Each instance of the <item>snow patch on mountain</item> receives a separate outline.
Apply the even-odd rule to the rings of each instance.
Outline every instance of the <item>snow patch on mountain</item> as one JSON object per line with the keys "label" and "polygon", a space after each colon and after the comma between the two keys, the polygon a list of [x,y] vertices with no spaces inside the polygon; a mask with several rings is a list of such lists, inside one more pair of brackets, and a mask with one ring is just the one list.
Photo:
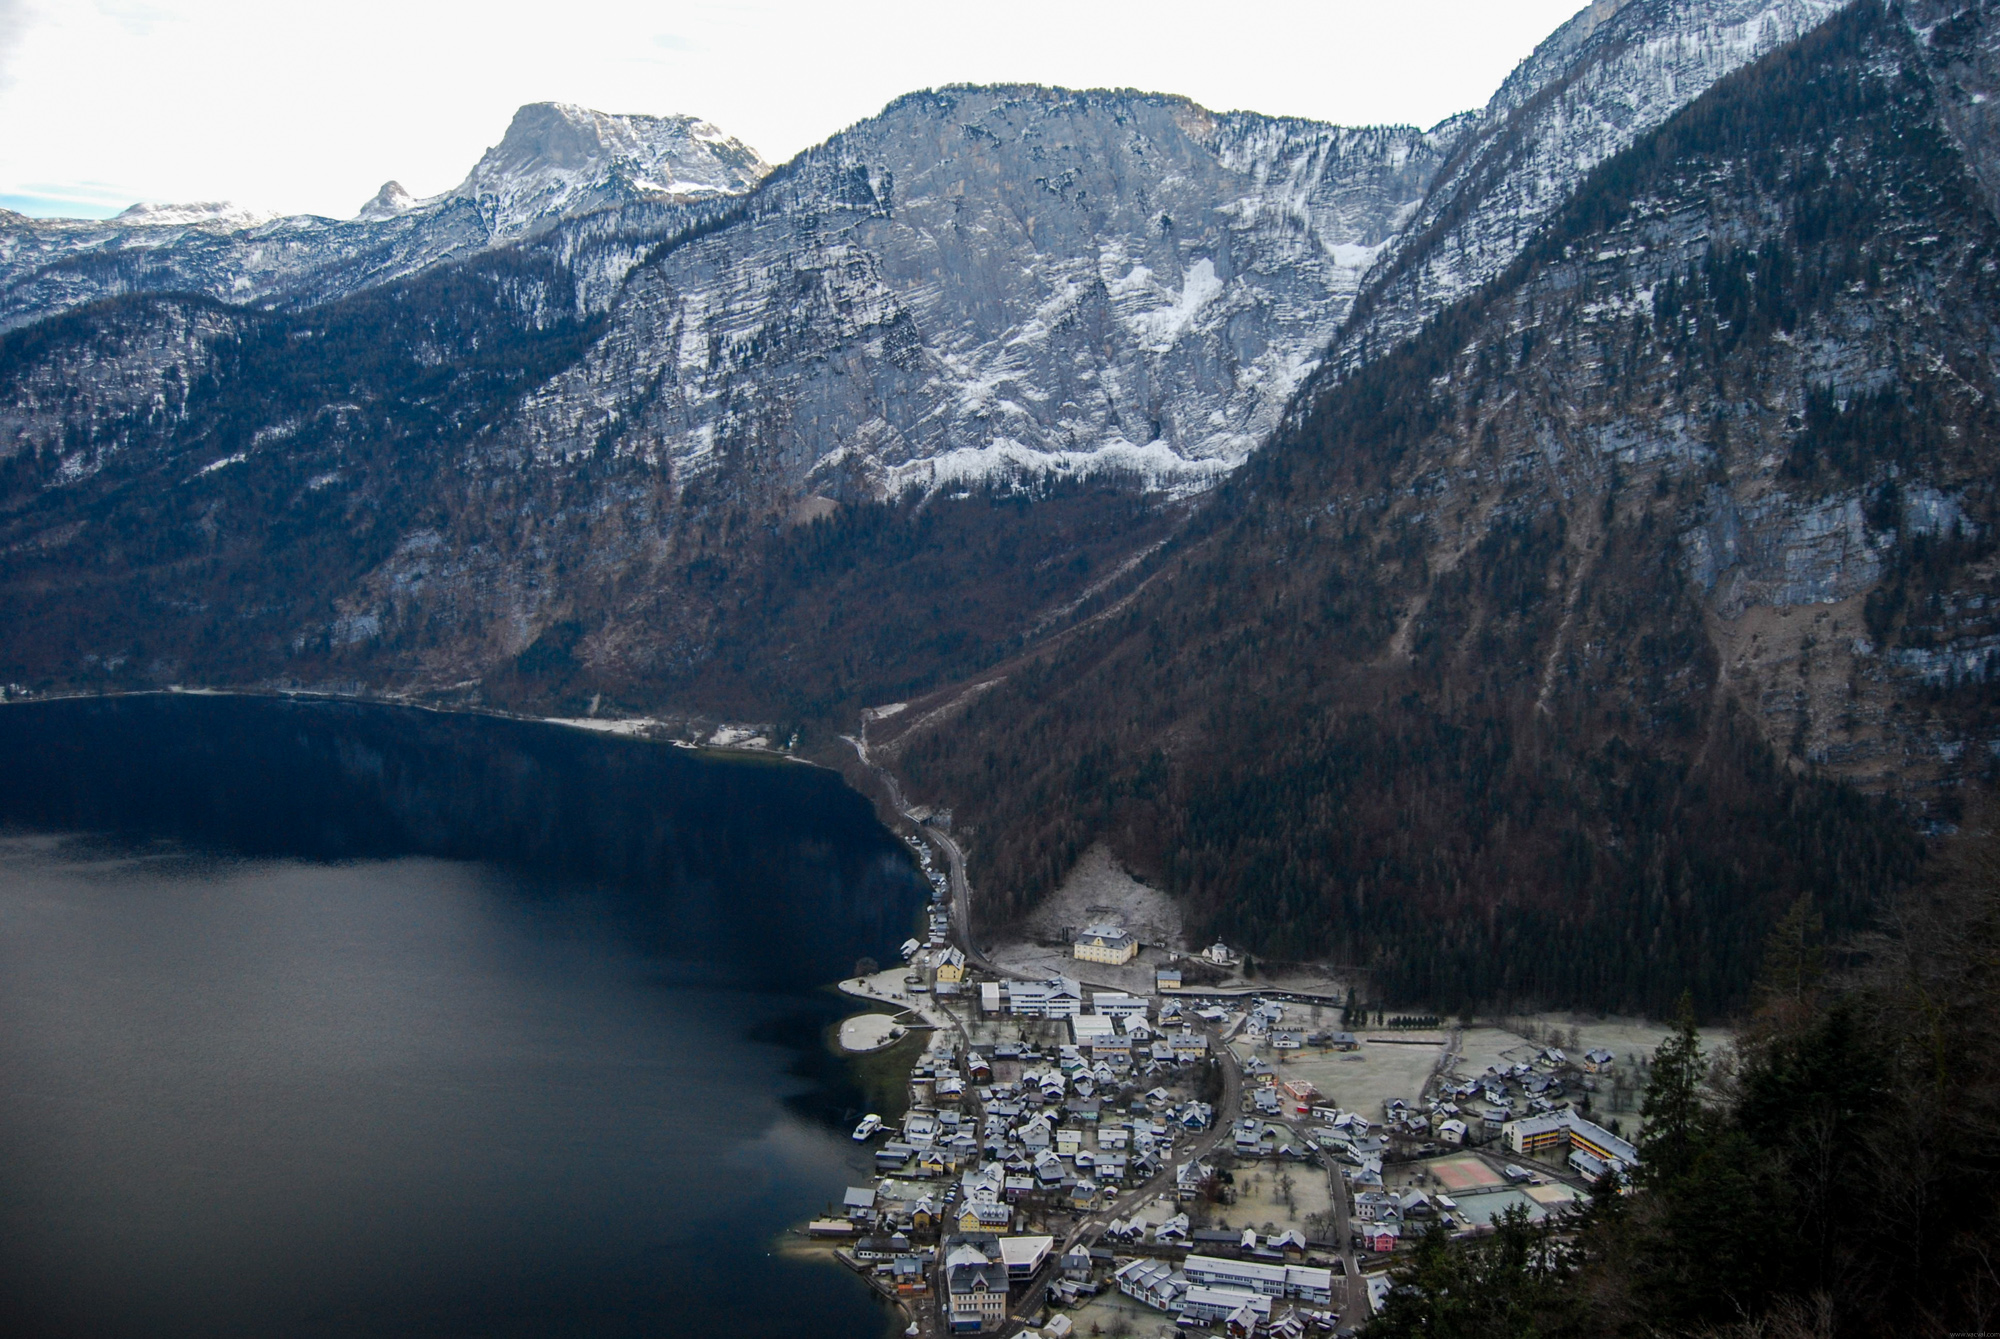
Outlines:
{"label": "snow patch on mountain", "polygon": [[1040,474],[1124,473],[1175,493],[1209,485],[1255,450],[1336,330],[1361,277],[1358,264],[1415,205],[1448,148],[1414,127],[1347,129],[1291,119],[1212,113],[1181,98],[1001,85],[916,93],[803,156],[760,192],[744,220],[656,256],[621,288],[604,335],[579,365],[532,392],[503,438],[551,467],[606,449],[668,466],[679,484],[722,475],[702,496],[734,479],[788,508],[797,493],[872,497]]}
{"label": "snow patch on mountain", "polygon": [[1163,439],[1139,444],[1118,437],[1084,450],[1051,450],[999,436],[981,447],[956,447],[936,457],[911,461],[888,469],[883,476],[884,494],[894,496],[912,492],[930,494],[1015,479],[1052,475],[1074,478],[1111,474],[1138,481],[1143,487],[1177,497],[1201,492],[1236,468],[1247,451],[1231,458],[1188,459]]}
{"label": "snow patch on mountain", "polygon": [[1143,266],[1136,266],[1129,275],[1110,286],[1115,296],[1139,295],[1142,300],[1164,298],[1167,305],[1129,314],[1124,318],[1151,350],[1157,353],[1166,351],[1194,321],[1203,308],[1224,291],[1224,283],[1217,277],[1213,260],[1204,257],[1195,261],[1186,271],[1179,292],[1165,288],[1153,281],[1151,271]]}

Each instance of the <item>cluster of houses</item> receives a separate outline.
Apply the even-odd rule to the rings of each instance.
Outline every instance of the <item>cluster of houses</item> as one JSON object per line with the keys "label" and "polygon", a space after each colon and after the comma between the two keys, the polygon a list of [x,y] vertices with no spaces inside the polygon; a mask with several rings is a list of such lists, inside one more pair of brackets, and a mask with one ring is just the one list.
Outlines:
{"label": "cluster of houses", "polygon": [[[878,1182],[848,1191],[844,1217],[813,1222],[814,1235],[847,1241],[850,1261],[900,1298],[935,1291],[938,1309],[953,1332],[991,1329],[1006,1317],[1008,1292],[1043,1266],[1052,1238],[1027,1234],[1026,1225],[1052,1212],[1089,1212],[1112,1205],[1121,1191],[1165,1169],[1175,1142],[1214,1124],[1213,1106],[1187,1095],[1187,1067],[1208,1059],[1208,1038],[1184,1025],[1178,1002],[1168,1001],[1156,1014],[1149,998],[1107,990],[1084,990],[1070,979],[982,984],[982,996],[1001,986],[1001,1011],[1038,1022],[1039,1041],[995,1039],[970,1047],[940,1040],[910,1074],[911,1107],[874,1152]],[[964,981],[962,954],[915,947],[925,966],[935,965],[939,990]],[[1081,1280],[1068,1280],[1076,1295],[1092,1287],[1087,1249]],[[1054,1045],[1052,1019],[1066,1025],[1067,1040]]]}
{"label": "cluster of houses", "polygon": [[1208,1037],[1191,1026],[1178,1001],[1163,1001],[1155,1018],[1149,997],[1108,990],[1086,991],[1074,978],[1058,977],[1042,981],[986,981],[978,984],[981,1013],[986,1016],[1068,1021],[1072,1044],[1064,1049],[1065,1065],[1108,1071],[1109,1078],[1096,1074],[1099,1083],[1123,1079],[1129,1072],[1143,1077],[1208,1058]]}
{"label": "cluster of houses", "polygon": [[[1175,1315],[1181,1325],[1218,1327],[1231,1336],[1303,1334],[1310,1329],[1330,1330],[1336,1318],[1322,1309],[1332,1303],[1333,1271],[1297,1262],[1305,1250],[1303,1238],[1290,1232],[1262,1241],[1250,1230],[1230,1242],[1237,1252],[1233,1257],[1194,1252],[1178,1263],[1154,1255],[1120,1262],[1111,1276],[1122,1293],[1145,1305]],[[1273,1303],[1288,1299],[1302,1304],[1274,1324]]]}
{"label": "cluster of houses", "polygon": [[1303,1050],[1308,1047],[1320,1047],[1352,1052],[1360,1047],[1360,1041],[1353,1033],[1345,1031],[1310,1031],[1295,1024],[1287,1025],[1287,1005],[1279,1000],[1256,998],[1250,1002],[1244,1020],[1243,1035],[1253,1043],[1279,1052]]}
{"label": "cluster of houses", "polygon": [[1441,1205],[1415,1186],[1393,1191],[1378,1187],[1356,1191],[1353,1197],[1351,1236],[1362,1249],[1382,1253],[1392,1252],[1401,1241],[1406,1225],[1417,1231],[1430,1222],[1444,1217],[1451,1206],[1449,1200]]}
{"label": "cluster of houses", "polygon": [[1284,1160],[1307,1161],[1313,1156],[1313,1147],[1310,1141],[1300,1138],[1290,1126],[1275,1120],[1266,1120],[1251,1116],[1238,1119],[1232,1128],[1233,1147],[1238,1156],[1247,1159],[1274,1157]]}
{"label": "cluster of houses", "polygon": [[1454,1075],[1428,1103],[1428,1112],[1406,1112],[1401,1119],[1412,1132],[1431,1131],[1445,1144],[1462,1144],[1480,1136],[1496,1134],[1507,1123],[1526,1116],[1544,1115],[1568,1108],[1570,1089],[1579,1082],[1580,1073],[1605,1072],[1615,1061],[1611,1053],[1598,1048],[1588,1052],[1580,1066],[1561,1048],[1547,1047],[1537,1051],[1531,1059],[1508,1065],[1490,1065],[1483,1073],[1468,1078]]}
{"label": "cluster of houses", "polygon": [[927,914],[926,942],[909,939],[900,950],[907,961],[927,945],[934,950],[941,950],[948,944],[950,929],[948,908],[949,882],[945,873],[936,868],[931,849],[928,844],[914,837],[905,836],[905,840],[921,867],[924,876],[931,889],[932,902]]}
{"label": "cluster of houses", "polygon": [[1373,1123],[1359,1113],[1321,1107],[1314,1110],[1314,1116],[1322,1123],[1313,1129],[1311,1139],[1317,1148],[1343,1166],[1344,1180],[1351,1194],[1383,1189],[1385,1158],[1389,1151],[1388,1139]]}

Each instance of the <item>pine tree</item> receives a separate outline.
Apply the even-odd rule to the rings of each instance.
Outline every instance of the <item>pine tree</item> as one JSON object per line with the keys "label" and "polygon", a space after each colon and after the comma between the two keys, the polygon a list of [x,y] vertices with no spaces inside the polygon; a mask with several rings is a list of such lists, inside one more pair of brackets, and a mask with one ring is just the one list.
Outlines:
{"label": "pine tree", "polygon": [[1434,1223],[1415,1243],[1415,1249],[1393,1276],[1396,1285],[1383,1309],[1367,1328],[1372,1339],[1523,1339],[1564,1332],[1575,1311],[1570,1253],[1559,1245],[1549,1225],[1530,1223],[1525,1210],[1515,1207],[1496,1220],[1492,1236],[1476,1244],[1456,1246],[1443,1226]]}
{"label": "pine tree", "polygon": [[1648,1186],[1661,1187],[1674,1185],[1691,1170],[1700,1151],[1706,1116],[1702,1100],[1705,1062],[1695,1018],[1691,994],[1683,992],[1674,1031],[1657,1049],[1641,1110],[1645,1124],[1639,1143],[1642,1163],[1639,1176]]}
{"label": "pine tree", "polygon": [[1821,945],[1823,924],[1809,894],[1802,894],[1766,939],[1763,956],[1761,990],[1769,1002],[1796,1009],[1807,1004],[1824,974],[1824,960]]}

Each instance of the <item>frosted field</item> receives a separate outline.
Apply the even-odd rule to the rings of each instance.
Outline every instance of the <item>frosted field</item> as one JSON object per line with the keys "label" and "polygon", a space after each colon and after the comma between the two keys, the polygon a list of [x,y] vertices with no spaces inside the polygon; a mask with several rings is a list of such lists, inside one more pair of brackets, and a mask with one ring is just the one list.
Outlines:
{"label": "frosted field", "polygon": [[1240,1039],[1232,1045],[1240,1059],[1255,1054],[1273,1064],[1281,1081],[1301,1077],[1309,1079],[1322,1093],[1322,1100],[1379,1121],[1387,1100],[1400,1097],[1413,1103],[1420,1097],[1442,1051],[1442,1044],[1363,1044],[1359,1051],[1322,1053],[1316,1049],[1286,1053],[1263,1048],[1253,1051]]}
{"label": "frosted field", "polygon": [[[1304,1231],[1306,1217],[1328,1211],[1332,1206],[1331,1187],[1327,1171],[1295,1163],[1278,1164],[1267,1162],[1238,1166],[1233,1172],[1237,1197],[1236,1204],[1212,1206],[1217,1227],[1253,1227],[1263,1234],[1294,1228]],[[1282,1180],[1288,1174],[1291,1180],[1291,1207],[1286,1205]]]}
{"label": "frosted field", "polygon": [[1501,1027],[1482,1026],[1464,1030],[1460,1056],[1454,1070],[1458,1075],[1469,1078],[1483,1073],[1488,1067],[1508,1068],[1517,1063],[1529,1062],[1542,1049],[1542,1045],[1530,1042],[1517,1032]]}
{"label": "frosted field", "polygon": [[892,1044],[906,1034],[907,1029],[892,1016],[878,1013],[865,1013],[848,1018],[841,1023],[838,1034],[839,1044],[848,1053],[862,1053],[881,1049]]}
{"label": "frosted field", "polygon": [[[1627,1066],[1629,1054],[1650,1055],[1672,1031],[1671,1024],[1638,1018],[1610,1016],[1594,1018],[1582,1015],[1550,1013],[1494,1020],[1494,1025],[1467,1030],[1464,1051],[1467,1064],[1473,1060],[1475,1038],[1490,1039],[1493,1047],[1470,1072],[1475,1072],[1492,1062],[1507,1046],[1537,1048],[1544,1043],[1529,1043],[1523,1033],[1530,1031],[1544,1037],[1550,1027],[1560,1028],[1565,1035],[1564,1050],[1571,1049],[1567,1037],[1573,1027],[1579,1038],[1572,1058],[1597,1046],[1613,1051],[1620,1066]],[[1702,1045],[1711,1055],[1734,1042],[1735,1033],[1729,1029],[1703,1029]]]}
{"label": "frosted field", "polygon": [[1066,1312],[1075,1328],[1073,1333],[1079,1336],[1107,1336],[1111,1339],[1151,1339],[1156,1335],[1176,1335],[1174,1316],[1149,1308],[1119,1293],[1115,1284],[1108,1284],[1103,1292],[1076,1309]]}

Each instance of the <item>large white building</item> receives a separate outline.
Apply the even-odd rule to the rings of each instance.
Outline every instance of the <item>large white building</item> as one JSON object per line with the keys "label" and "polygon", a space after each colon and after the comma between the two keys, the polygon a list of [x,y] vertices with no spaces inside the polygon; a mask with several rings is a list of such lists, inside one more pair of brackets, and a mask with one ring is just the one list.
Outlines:
{"label": "large white building", "polygon": [[1092,996],[1092,1006],[1095,1013],[1119,1019],[1128,1019],[1134,1017],[1144,1018],[1148,1010],[1148,999],[1123,992],[1097,991]]}
{"label": "large white building", "polygon": [[962,1245],[950,1251],[946,1261],[946,1317],[952,1332],[976,1332],[997,1328],[1005,1322],[1008,1293],[1007,1271],[1003,1263],[991,1260],[976,1246]]}
{"label": "large white building", "polygon": [[1326,1268],[1233,1260],[1193,1254],[1182,1267],[1190,1283],[1213,1288],[1241,1290],[1276,1297],[1292,1297],[1311,1302],[1330,1303],[1332,1291],[1332,1271]]}
{"label": "large white building", "polygon": [[1272,1300],[1269,1295],[1232,1288],[1216,1288],[1193,1284],[1186,1293],[1181,1314],[1183,1318],[1209,1323],[1228,1320],[1247,1311],[1254,1319],[1255,1324],[1261,1326],[1269,1322]]}
{"label": "large white building", "polygon": [[1011,1012],[1019,1016],[1060,1018],[1073,1017],[1082,1012],[1083,996],[1080,984],[1075,979],[1064,977],[1042,982],[1013,981],[1008,983],[1008,1002]]}

